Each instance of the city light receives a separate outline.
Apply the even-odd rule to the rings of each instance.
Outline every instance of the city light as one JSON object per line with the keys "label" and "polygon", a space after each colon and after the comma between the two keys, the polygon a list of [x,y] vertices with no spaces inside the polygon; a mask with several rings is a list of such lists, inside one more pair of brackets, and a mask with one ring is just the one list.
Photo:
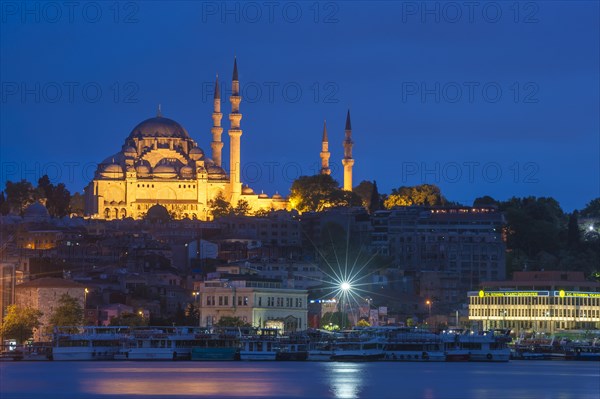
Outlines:
{"label": "city light", "polygon": [[341,286],[340,287],[342,290],[346,292],[350,290],[351,288],[351,287],[350,283],[346,282],[342,282]]}

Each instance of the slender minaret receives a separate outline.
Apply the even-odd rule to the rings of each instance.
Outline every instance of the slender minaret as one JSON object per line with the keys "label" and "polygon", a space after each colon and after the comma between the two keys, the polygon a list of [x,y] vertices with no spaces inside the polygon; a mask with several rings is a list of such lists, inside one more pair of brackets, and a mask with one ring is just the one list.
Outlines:
{"label": "slender minaret", "polygon": [[212,116],[213,122],[213,127],[211,128],[212,138],[211,146],[212,152],[212,157],[215,164],[220,167],[222,166],[222,149],[224,144],[221,140],[221,136],[223,131],[221,124],[222,116],[221,109],[220,90],[219,88],[218,73],[216,77],[214,96],[214,108]]}
{"label": "slender minaret", "polygon": [[342,162],[344,169],[344,184],[343,189],[347,191],[352,191],[352,169],[354,164],[354,160],[352,157],[352,146],[353,148],[352,134],[349,109],[347,113],[345,132],[345,138],[343,142],[344,152],[344,159],[343,157]]}
{"label": "slender minaret", "polygon": [[328,149],[328,136],[327,132],[326,121],[324,121],[323,133],[322,140],[322,149],[320,154],[321,162],[321,167],[320,174],[329,175],[331,174],[331,169],[330,171],[329,165],[330,153]]}
{"label": "slender minaret", "polygon": [[234,65],[232,81],[232,95],[230,96],[231,112],[229,116],[230,128],[228,132],[230,139],[230,177],[231,203],[235,204],[238,200],[241,191],[240,168],[241,170],[240,159],[240,138],[242,134],[242,130],[240,128],[240,122],[242,118],[242,115],[239,111],[239,107],[241,100],[239,93],[239,85],[237,63],[237,61],[234,57]]}

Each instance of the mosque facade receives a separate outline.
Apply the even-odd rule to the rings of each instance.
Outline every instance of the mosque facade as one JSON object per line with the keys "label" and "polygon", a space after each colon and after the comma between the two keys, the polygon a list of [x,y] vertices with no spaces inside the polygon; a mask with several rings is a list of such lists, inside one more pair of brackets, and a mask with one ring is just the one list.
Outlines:
{"label": "mosque facade", "polygon": [[137,219],[144,217],[152,206],[160,204],[176,219],[185,218],[203,220],[212,219],[209,202],[220,195],[234,207],[241,200],[247,201],[252,211],[287,209],[288,201],[280,195],[256,194],[250,187],[243,187],[240,178],[240,140],[242,136],[239,87],[237,61],[234,61],[232,84],[231,106],[229,135],[230,139],[230,170],[228,174],[222,167],[222,150],[221,103],[218,77],[215,85],[211,152],[210,156],[204,152],[179,123],[162,115],[159,108],[157,116],[143,121],[133,128],[119,152],[109,157],[99,164],[93,179],[85,189],[86,214],[93,218],[110,220],[130,217]]}

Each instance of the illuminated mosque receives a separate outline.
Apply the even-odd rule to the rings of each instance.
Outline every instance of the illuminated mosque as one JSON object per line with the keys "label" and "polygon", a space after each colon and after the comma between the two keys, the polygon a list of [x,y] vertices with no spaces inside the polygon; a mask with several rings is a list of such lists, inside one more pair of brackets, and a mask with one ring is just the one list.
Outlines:
{"label": "illuminated mosque", "polygon": [[[215,84],[211,151],[211,160],[178,122],[162,116],[159,108],[157,116],[143,121],[133,128],[119,152],[105,159],[98,167],[93,179],[85,189],[85,200],[86,214],[93,218],[112,220],[130,217],[137,219],[144,217],[150,208],[158,204],[165,208],[176,219],[185,218],[203,220],[212,219],[209,202],[220,195],[234,207],[241,200],[247,201],[252,211],[288,209],[288,201],[280,195],[257,194],[249,187],[243,187],[241,180],[240,139],[242,135],[240,105],[241,100],[236,59],[234,61],[232,82],[231,109],[229,116],[230,128],[228,132],[230,140],[230,166],[229,175],[222,167],[222,151],[224,143],[220,140],[223,130],[221,123],[222,115],[218,76]],[[344,189],[352,190],[352,167],[350,117],[348,112],[346,123],[346,138],[344,142]],[[328,166],[327,131],[324,127],[321,157],[323,167],[321,173],[331,173]]]}

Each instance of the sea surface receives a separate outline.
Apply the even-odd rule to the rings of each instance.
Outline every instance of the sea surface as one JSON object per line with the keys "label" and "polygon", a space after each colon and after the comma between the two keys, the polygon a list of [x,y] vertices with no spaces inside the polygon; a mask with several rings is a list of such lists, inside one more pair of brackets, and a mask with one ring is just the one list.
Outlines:
{"label": "sea surface", "polygon": [[0,362],[0,398],[61,398],[315,398],[403,398],[446,399],[450,398],[471,399],[600,399],[600,362],[538,361],[513,361],[506,363],[403,363],[380,362],[368,363],[318,362],[60,362],[22,362]]}

